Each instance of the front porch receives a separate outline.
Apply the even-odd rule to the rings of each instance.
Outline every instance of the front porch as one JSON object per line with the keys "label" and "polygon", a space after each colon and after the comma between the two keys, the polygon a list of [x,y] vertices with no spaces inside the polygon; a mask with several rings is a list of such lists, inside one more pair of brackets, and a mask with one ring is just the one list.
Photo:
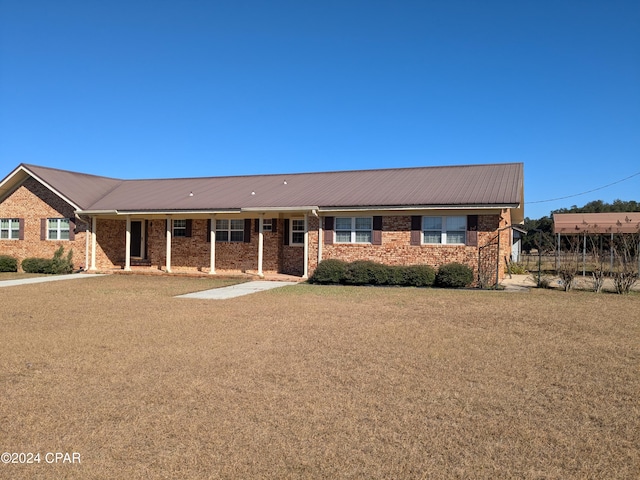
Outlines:
{"label": "front porch", "polygon": [[281,275],[305,279],[309,271],[308,261],[309,249],[308,220],[306,216],[299,217],[304,228],[300,243],[291,244],[291,217],[265,219],[264,213],[257,218],[239,218],[228,215],[205,215],[198,218],[179,218],[175,216],[143,216],[139,215],[115,216],[94,216],[91,220],[91,232],[87,242],[86,264],[89,271],[134,272],[142,274],[173,273],[195,275],[247,275],[253,278],[272,278]]}

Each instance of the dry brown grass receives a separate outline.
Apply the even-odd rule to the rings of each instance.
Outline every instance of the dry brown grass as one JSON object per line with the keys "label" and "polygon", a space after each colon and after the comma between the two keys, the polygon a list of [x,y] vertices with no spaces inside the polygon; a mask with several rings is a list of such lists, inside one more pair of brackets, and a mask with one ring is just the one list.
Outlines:
{"label": "dry brown grass", "polygon": [[536,290],[526,293],[351,287],[293,286],[224,301],[177,299],[173,295],[212,287],[211,279],[111,276],[0,289],[2,341],[0,353],[0,450],[11,452],[80,452],[81,465],[0,465],[1,478],[546,478],[638,478],[640,474],[640,307],[640,297]]}

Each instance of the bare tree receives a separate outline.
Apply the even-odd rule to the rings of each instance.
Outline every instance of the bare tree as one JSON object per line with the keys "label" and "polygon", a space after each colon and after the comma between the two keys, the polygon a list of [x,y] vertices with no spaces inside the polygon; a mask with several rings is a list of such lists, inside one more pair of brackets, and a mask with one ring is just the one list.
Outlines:
{"label": "bare tree", "polygon": [[567,247],[558,260],[558,264],[557,273],[561,280],[565,291],[569,291],[573,287],[575,278],[577,274],[578,270],[580,246],[579,237],[570,236],[566,238]]}
{"label": "bare tree", "polygon": [[640,232],[633,234],[621,234],[612,247],[616,261],[616,265],[612,273],[616,292],[620,294],[628,294],[639,278],[639,262]]}
{"label": "bare tree", "polygon": [[[593,286],[594,292],[598,293],[602,291],[608,271],[605,267],[605,255],[603,254],[602,235],[598,234],[592,234],[587,236],[588,252],[589,258],[593,259],[594,265],[591,273],[593,280]],[[597,224],[596,226],[595,225],[597,231]]]}

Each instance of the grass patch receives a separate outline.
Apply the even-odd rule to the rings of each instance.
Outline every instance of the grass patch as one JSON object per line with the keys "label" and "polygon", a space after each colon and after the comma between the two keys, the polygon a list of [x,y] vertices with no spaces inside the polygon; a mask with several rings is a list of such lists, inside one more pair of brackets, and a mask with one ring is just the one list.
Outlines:
{"label": "grass patch", "polygon": [[174,298],[180,294],[214,287],[218,279],[167,277],[108,276],[85,281],[57,282],[0,289],[0,327],[6,340],[0,350],[0,435],[3,451],[81,452],[82,465],[0,465],[6,478],[102,478],[114,475],[127,478],[634,478],[640,474],[640,411],[637,406],[640,389],[640,297],[533,289],[525,294],[463,290],[296,285],[223,301]]}

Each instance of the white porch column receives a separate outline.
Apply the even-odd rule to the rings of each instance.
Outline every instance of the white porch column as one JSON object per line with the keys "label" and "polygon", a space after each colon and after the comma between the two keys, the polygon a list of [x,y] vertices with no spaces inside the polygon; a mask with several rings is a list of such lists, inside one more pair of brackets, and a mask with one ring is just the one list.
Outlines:
{"label": "white porch column", "polygon": [[131,258],[130,254],[131,242],[131,216],[127,214],[126,219],[125,254],[125,264],[124,271],[131,271]]}
{"label": "white porch column", "polygon": [[91,262],[90,271],[96,271],[96,236],[97,220],[95,216],[93,216],[91,222]]}
{"label": "white porch column", "polygon": [[211,217],[210,222],[210,270],[209,274],[216,274],[215,267],[215,254],[216,234],[216,230],[215,226],[216,220],[216,215],[212,213]]}
{"label": "white porch column", "polygon": [[305,213],[304,218],[304,251],[303,274],[302,278],[308,278],[308,257],[309,249],[308,226],[308,213]]}
{"label": "white porch column", "polygon": [[90,226],[89,222],[86,222],[85,239],[85,253],[84,270],[89,270],[90,260]]}
{"label": "white porch column", "polygon": [[172,233],[171,228],[172,230],[172,223],[171,218],[169,215],[166,220],[166,272],[171,274],[171,253]]}
{"label": "white porch column", "polygon": [[258,240],[258,277],[264,277],[263,270],[263,249],[264,243],[263,226],[264,214],[260,214],[259,217]]}

